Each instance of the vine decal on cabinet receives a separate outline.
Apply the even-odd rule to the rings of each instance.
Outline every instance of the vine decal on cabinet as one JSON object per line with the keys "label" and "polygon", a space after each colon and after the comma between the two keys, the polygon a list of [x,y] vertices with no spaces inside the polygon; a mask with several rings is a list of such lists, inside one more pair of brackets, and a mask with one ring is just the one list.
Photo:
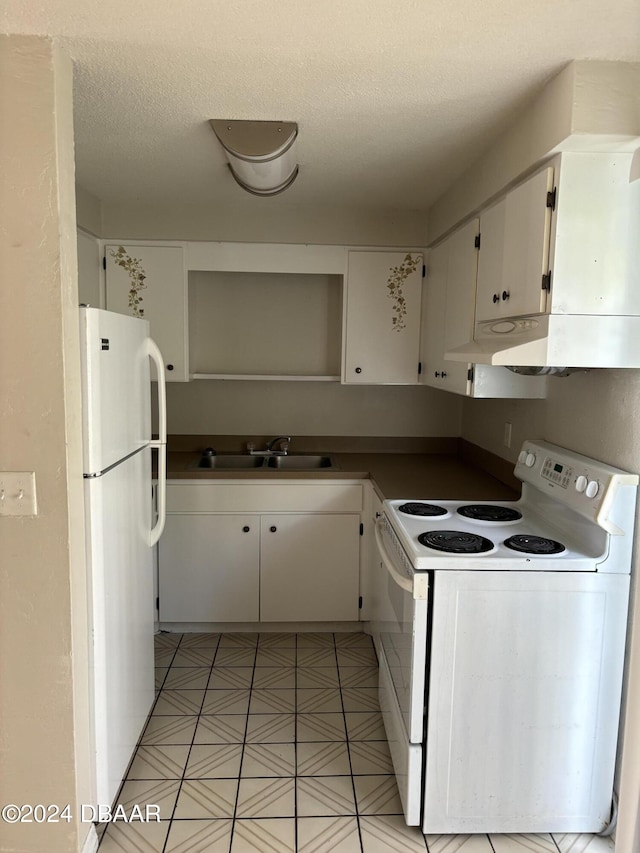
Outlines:
{"label": "vine decal on cabinet", "polygon": [[146,274],[141,265],[140,259],[131,257],[126,251],[124,247],[119,246],[117,251],[110,250],[110,255],[114,258],[114,262],[125,270],[130,280],[130,287],[128,297],[128,304],[134,317],[142,318],[144,315],[144,310],[141,306],[143,298],[140,291],[146,287]]}
{"label": "vine decal on cabinet", "polygon": [[422,262],[422,256],[420,255],[413,257],[408,253],[401,265],[396,267],[391,267],[391,274],[388,279],[387,287],[389,291],[388,297],[394,301],[392,323],[394,331],[403,331],[406,327],[406,316],[407,312],[406,301],[403,290],[404,283],[410,274],[413,273]]}

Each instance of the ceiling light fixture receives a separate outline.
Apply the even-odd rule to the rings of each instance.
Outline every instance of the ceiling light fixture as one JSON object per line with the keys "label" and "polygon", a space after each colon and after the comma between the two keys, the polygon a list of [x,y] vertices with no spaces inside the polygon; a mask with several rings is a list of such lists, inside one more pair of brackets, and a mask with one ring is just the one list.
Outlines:
{"label": "ceiling light fixture", "polygon": [[299,170],[294,150],[298,132],[297,122],[221,120],[211,119],[210,123],[225,152],[232,175],[241,187],[252,194],[263,196],[276,195],[289,187],[297,176]]}

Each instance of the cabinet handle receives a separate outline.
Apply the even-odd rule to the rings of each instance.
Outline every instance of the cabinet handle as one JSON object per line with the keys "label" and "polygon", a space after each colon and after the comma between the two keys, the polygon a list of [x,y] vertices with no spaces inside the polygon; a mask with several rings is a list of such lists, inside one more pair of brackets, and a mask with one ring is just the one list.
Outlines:
{"label": "cabinet handle", "polygon": [[494,304],[499,302],[500,301],[500,297],[499,294],[495,293],[493,295],[493,302]]}
{"label": "cabinet handle", "polygon": [[173,371],[174,369],[174,365],[172,364],[168,364],[167,363],[166,368],[169,371]]}
{"label": "cabinet handle", "polygon": [[275,533],[277,531],[277,527],[275,526],[271,526],[270,528],[270,532]]}
{"label": "cabinet handle", "polygon": [[502,300],[504,301],[508,300],[510,296],[510,292],[505,290],[505,291],[502,292]]}
{"label": "cabinet handle", "polygon": [[248,526],[244,526],[243,528],[243,532],[246,532],[244,533],[250,532],[250,527]]}
{"label": "cabinet handle", "polygon": [[358,367],[355,368],[355,373],[357,374],[361,374],[362,372],[362,368]]}

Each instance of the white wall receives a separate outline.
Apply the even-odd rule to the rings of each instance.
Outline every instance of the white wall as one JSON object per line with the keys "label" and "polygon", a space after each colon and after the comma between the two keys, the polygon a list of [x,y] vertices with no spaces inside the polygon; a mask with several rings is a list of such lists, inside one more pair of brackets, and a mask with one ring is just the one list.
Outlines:
{"label": "white wall", "polygon": [[160,205],[149,206],[137,203],[102,203],[102,236],[111,239],[157,239],[325,244],[336,245],[372,245],[421,247],[426,241],[426,213],[416,211],[307,207],[297,207],[286,204],[286,196],[262,199],[244,194],[231,211],[217,205],[213,199],[210,206]]}
{"label": "white wall", "polygon": [[260,435],[264,434],[378,436],[456,436],[460,434],[462,398],[432,389],[412,386],[344,386],[337,383],[313,382],[241,381],[200,380],[189,383],[170,383],[167,388],[169,433],[194,434]]}
{"label": "white wall", "polygon": [[88,643],[84,548],[79,337],[78,333],[71,62],[47,38],[0,36],[0,113],[3,127],[0,136],[0,405],[2,468],[9,471],[35,471],[38,514],[32,518],[0,518],[0,647],[2,651],[2,688],[0,692],[0,803],[69,805],[74,817],[70,823],[0,823],[0,850],[27,853],[69,853],[80,849],[91,826],[79,823],[79,802],[90,802],[90,755],[88,697]]}

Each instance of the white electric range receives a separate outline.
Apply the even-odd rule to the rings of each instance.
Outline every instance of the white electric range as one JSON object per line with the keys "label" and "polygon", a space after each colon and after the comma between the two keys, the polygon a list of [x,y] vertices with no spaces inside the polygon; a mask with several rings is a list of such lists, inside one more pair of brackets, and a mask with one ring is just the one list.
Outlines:
{"label": "white electric range", "polygon": [[427,833],[472,833],[601,832],[610,816],[625,645],[633,528],[638,477],[547,443],[526,441],[514,472],[523,483],[522,498],[516,502],[457,501],[415,498],[387,501],[375,529],[381,565],[375,588],[376,609],[373,630],[380,661],[380,701],[406,819]]}

